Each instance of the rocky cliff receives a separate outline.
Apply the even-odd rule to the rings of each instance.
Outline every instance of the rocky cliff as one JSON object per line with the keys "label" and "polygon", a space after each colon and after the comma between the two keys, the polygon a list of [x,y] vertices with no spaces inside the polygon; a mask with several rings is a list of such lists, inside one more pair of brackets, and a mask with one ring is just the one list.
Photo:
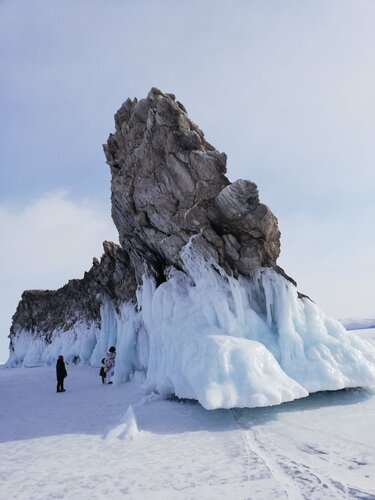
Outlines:
{"label": "rocky cliff", "polygon": [[72,279],[64,286],[57,290],[29,290],[24,292],[14,315],[10,333],[10,347],[13,347],[13,339],[19,331],[28,331],[30,335],[42,337],[47,343],[51,342],[51,337],[55,331],[71,331],[78,322],[96,323],[100,327],[101,318],[100,313],[100,307],[104,300],[110,300],[117,307],[124,302],[134,300],[136,287],[135,275],[127,253],[117,244],[105,241],[103,245],[104,252],[99,262],[95,257],[91,269],[85,273],[83,279]]}
{"label": "rocky cliff", "polygon": [[188,243],[209,262],[217,264],[231,276],[249,276],[254,269],[267,266],[282,272],[275,264],[280,251],[280,234],[276,218],[265,204],[260,203],[257,186],[251,181],[241,179],[231,184],[226,176],[226,156],[208,143],[199,127],[189,118],[186,109],[174,96],[153,88],[145,99],[128,99],[115,114],[115,132],[109,136],[104,152],[112,174],[112,217],[119,232],[121,247],[110,242],[104,242],[104,254],[99,263],[95,258],[92,268],[80,279],[74,279],[57,291],[43,290],[25,291],[15,313],[10,334],[10,348],[18,331],[27,331],[42,338],[48,343],[55,331],[70,331],[78,321],[95,322],[100,329],[100,308],[104,297],[108,298],[116,308],[127,301],[136,302],[136,287],[141,284],[143,273],[151,274],[158,284],[166,280],[166,273],[171,266],[180,270],[184,268],[181,256],[183,249]]}
{"label": "rocky cliff", "polygon": [[171,265],[181,269],[181,250],[194,235],[193,245],[204,257],[212,259],[231,275],[248,275],[253,269],[264,266],[274,266],[280,251],[280,234],[276,219],[268,207],[260,203],[257,186],[252,182],[243,179],[230,184],[226,176],[226,155],[218,151],[207,142],[202,131],[188,116],[184,106],[171,94],[165,94],[153,87],[145,100],[127,100],[115,115],[116,132],[110,135],[104,150],[112,175],[112,216],[120,235],[121,246],[129,253],[139,283],[145,270],[150,270],[162,280],[165,268]]}

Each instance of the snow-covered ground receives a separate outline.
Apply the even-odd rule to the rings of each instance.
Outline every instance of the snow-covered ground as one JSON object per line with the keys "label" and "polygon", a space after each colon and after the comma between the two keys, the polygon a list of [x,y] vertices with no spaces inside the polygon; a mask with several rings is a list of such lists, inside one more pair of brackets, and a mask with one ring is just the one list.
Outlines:
{"label": "snow-covered ground", "polygon": [[[102,385],[96,368],[68,366],[65,394],[55,393],[54,367],[0,369],[0,499],[102,499],[106,498],[157,499],[199,499],[203,498],[260,499],[287,498],[291,499],[362,498],[375,498],[375,388],[355,389],[320,393],[274,407],[209,411],[193,401],[167,401],[142,394],[140,373],[131,382],[117,386]],[[375,344],[375,330],[362,330],[358,334]]]}

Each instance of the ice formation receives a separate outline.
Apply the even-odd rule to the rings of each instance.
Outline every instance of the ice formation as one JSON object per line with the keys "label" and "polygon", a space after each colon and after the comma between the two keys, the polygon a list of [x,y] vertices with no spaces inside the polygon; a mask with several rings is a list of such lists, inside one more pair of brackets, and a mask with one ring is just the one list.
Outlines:
{"label": "ice formation", "polygon": [[307,298],[300,299],[293,284],[272,269],[260,268],[249,278],[232,278],[215,265],[206,261],[190,247],[184,251],[184,272],[170,268],[168,279],[157,287],[152,277],[144,275],[143,285],[138,289],[138,304],[125,303],[118,312],[109,301],[104,300],[101,309],[101,328],[84,324],[70,332],[55,332],[51,343],[46,348],[40,340],[32,340],[26,332],[20,332],[14,340],[15,348],[10,364],[21,362],[26,366],[53,362],[61,352],[70,363],[78,356],[83,363],[98,364],[108,345],[116,344],[118,351],[115,382],[120,383],[127,380],[135,370],[146,371],[145,389],[167,396],[175,393],[178,397],[197,399],[206,409],[241,407],[270,406],[306,396],[311,392],[375,384],[375,352],[369,343],[346,331],[339,322],[328,318]]}
{"label": "ice formation", "polygon": [[280,235],[277,220],[268,207],[260,202],[257,187],[253,182],[238,180],[231,184],[225,176],[226,156],[207,142],[202,131],[189,118],[184,107],[171,95],[152,88],[146,100],[126,100],[115,116],[116,129],[104,147],[112,175],[112,216],[119,232],[121,246],[106,242],[103,256],[81,280],[73,280],[57,291],[30,291],[24,293],[13,320],[9,366],[30,366],[54,362],[58,354],[63,354],[67,362],[98,365],[108,347],[115,344],[117,348],[115,383],[123,383],[139,370],[145,374],[144,389],[151,393],[196,399],[207,409],[273,405],[303,397],[312,392],[350,387],[375,385],[375,351],[369,344],[348,331],[338,322],[326,317],[309,298],[298,294],[296,284],[276,264],[280,249]]}
{"label": "ice formation", "polygon": [[120,440],[133,440],[139,433],[138,425],[134,411],[132,405],[129,405],[124,417],[121,420],[119,424],[112,428],[105,434],[104,439],[111,441],[119,439]]}

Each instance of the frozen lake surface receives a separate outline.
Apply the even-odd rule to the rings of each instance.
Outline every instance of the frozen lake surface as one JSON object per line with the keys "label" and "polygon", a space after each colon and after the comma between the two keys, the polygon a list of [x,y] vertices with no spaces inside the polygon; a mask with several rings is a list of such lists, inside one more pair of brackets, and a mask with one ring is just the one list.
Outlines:
{"label": "frozen lake surface", "polygon": [[[104,498],[165,499],[229,498],[234,499],[282,499],[375,498],[375,388],[363,388],[317,393],[305,398],[274,407],[209,411],[193,401],[163,401],[155,395],[145,396],[141,389],[142,377],[139,373],[132,382],[116,386],[102,385],[96,368],[68,366],[65,394],[55,393],[55,367],[0,369],[0,499],[100,499]],[[358,334],[375,344],[375,330],[361,330]]]}

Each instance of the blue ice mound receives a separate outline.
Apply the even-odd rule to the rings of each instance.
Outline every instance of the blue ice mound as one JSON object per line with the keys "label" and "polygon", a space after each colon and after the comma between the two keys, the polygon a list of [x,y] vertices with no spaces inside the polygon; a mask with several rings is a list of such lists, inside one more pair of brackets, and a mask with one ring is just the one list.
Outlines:
{"label": "blue ice mound", "polygon": [[147,389],[166,394],[173,393],[180,397],[198,399],[206,409],[222,408],[268,406],[306,396],[310,392],[375,384],[375,351],[369,344],[344,329],[339,322],[328,318],[307,298],[299,299],[294,285],[272,269],[266,268],[257,270],[250,279],[234,279],[217,270],[202,259],[185,252],[185,273],[172,271],[167,282],[157,287],[146,277],[140,296],[143,322],[146,331],[149,354],[146,383]]}

